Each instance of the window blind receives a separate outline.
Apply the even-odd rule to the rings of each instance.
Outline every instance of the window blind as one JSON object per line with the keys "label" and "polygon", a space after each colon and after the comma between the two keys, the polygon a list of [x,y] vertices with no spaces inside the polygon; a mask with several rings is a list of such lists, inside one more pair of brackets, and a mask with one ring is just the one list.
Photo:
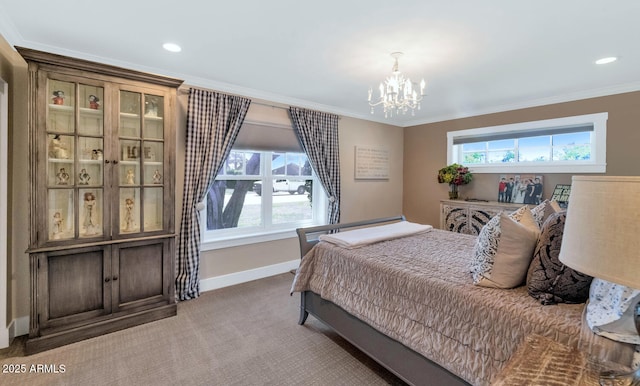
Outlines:
{"label": "window blind", "polygon": [[453,139],[453,145],[480,142],[485,142],[498,140],[522,138],[530,137],[556,135],[561,134],[584,132],[594,131],[594,126],[591,122],[590,124],[585,124],[555,127],[542,127],[538,129],[531,129],[516,131],[506,131],[483,134],[478,134],[467,136],[458,136]]}
{"label": "window blind", "polygon": [[252,103],[248,111],[233,148],[239,150],[275,151],[278,152],[304,152],[293,129],[291,120],[286,109],[278,107],[265,105],[257,103]]}

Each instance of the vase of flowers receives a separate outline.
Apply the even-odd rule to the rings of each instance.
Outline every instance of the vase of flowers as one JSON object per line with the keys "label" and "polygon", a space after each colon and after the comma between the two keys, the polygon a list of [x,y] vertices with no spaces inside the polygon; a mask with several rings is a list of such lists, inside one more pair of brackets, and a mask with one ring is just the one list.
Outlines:
{"label": "vase of flowers", "polygon": [[461,185],[467,184],[471,182],[473,178],[472,174],[467,167],[460,164],[454,163],[443,168],[438,171],[438,183],[445,183],[449,184],[450,189],[449,194],[449,199],[458,199],[458,187]]}

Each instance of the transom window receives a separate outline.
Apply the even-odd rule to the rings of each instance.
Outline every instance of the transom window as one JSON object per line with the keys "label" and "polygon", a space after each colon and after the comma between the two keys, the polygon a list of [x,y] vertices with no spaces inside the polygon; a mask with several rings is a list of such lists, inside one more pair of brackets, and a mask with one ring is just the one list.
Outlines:
{"label": "transom window", "polygon": [[482,128],[448,132],[448,153],[449,163],[460,163],[470,167],[476,173],[491,173],[508,171],[517,172],[561,173],[584,172],[606,172],[606,127],[607,113],[587,115]]}

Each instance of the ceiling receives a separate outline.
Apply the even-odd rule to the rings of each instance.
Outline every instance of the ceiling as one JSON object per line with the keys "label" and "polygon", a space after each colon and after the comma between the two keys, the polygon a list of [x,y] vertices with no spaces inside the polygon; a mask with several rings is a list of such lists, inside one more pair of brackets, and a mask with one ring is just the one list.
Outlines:
{"label": "ceiling", "polygon": [[[295,105],[404,127],[424,123],[623,92],[640,90],[640,2],[636,0],[601,1],[597,0],[547,0],[525,1],[501,0],[410,0],[390,2],[378,0],[322,1],[276,0],[212,1],[196,0],[177,2],[173,0],[92,2],[84,0],[0,0],[0,33],[10,44],[181,78],[185,84],[227,92],[287,105]],[[366,99],[369,87],[374,88],[391,73],[393,51],[403,51],[399,69],[417,83],[423,76],[428,84],[421,111],[386,119],[380,108],[372,115]],[[175,42],[183,48],[180,53],[169,53],[162,48],[164,42]],[[595,59],[616,55],[620,60],[607,65],[595,65]]]}

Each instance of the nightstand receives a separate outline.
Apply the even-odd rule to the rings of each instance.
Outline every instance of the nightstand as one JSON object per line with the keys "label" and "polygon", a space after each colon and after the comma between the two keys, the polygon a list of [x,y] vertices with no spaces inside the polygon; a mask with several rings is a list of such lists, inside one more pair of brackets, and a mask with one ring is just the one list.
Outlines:
{"label": "nightstand", "polygon": [[590,358],[584,353],[573,347],[567,346],[542,336],[532,335],[527,337],[492,383],[495,386],[513,386],[534,385],[545,386],[552,385],[575,386],[599,386],[599,373],[605,370],[630,371],[630,369],[611,363],[600,363]]}

